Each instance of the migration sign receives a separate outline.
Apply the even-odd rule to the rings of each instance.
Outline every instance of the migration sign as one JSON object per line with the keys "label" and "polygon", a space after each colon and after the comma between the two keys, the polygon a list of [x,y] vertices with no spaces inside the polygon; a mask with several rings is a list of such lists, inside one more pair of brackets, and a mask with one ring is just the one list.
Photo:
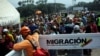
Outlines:
{"label": "migration sign", "polygon": [[[100,33],[81,33],[79,34],[65,34],[51,35],[40,35],[40,43],[41,47],[45,48],[46,49],[87,49],[100,48]],[[4,56],[24,56],[24,53],[21,51],[15,51],[13,50],[6,55]]]}
{"label": "migration sign", "polygon": [[84,33],[80,34],[65,34],[51,35],[41,35],[40,38],[40,43],[41,47],[48,49],[87,49],[100,48],[100,43],[99,45],[100,41],[100,33]]}

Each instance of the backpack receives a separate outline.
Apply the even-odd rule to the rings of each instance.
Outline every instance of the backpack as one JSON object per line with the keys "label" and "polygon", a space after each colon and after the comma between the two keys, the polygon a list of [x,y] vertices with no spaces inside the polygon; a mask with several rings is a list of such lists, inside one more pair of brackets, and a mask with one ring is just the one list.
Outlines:
{"label": "backpack", "polygon": [[35,50],[35,52],[33,52],[33,56],[50,56],[49,52],[46,50],[42,48],[38,49],[37,48],[30,40],[28,40],[31,44],[32,46]]}

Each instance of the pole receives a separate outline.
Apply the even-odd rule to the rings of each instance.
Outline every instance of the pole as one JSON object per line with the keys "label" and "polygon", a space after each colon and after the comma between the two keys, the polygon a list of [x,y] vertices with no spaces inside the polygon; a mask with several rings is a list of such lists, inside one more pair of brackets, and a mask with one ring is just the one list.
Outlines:
{"label": "pole", "polygon": [[56,12],[56,0],[54,0],[55,10],[55,14]]}

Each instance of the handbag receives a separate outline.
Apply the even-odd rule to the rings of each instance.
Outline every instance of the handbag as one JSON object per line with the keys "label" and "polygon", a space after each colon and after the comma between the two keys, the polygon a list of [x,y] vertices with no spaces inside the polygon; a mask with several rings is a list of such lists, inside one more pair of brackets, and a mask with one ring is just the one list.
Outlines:
{"label": "handbag", "polygon": [[32,42],[33,41],[28,40],[31,44],[32,46],[35,50],[35,52],[33,52],[33,56],[50,56],[49,52],[48,51],[48,50],[41,48],[37,49],[37,45],[36,47]]}

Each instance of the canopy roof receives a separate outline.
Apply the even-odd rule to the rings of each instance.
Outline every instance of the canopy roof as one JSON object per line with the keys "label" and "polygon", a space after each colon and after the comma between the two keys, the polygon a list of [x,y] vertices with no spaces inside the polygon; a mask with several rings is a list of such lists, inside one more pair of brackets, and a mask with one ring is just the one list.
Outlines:
{"label": "canopy roof", "polygon": [[20,22],[20,14],[19,13],[13,5],[12,7],[12,4],[6,0],[0,0],[0,26],[11,25],[19,24]]}

